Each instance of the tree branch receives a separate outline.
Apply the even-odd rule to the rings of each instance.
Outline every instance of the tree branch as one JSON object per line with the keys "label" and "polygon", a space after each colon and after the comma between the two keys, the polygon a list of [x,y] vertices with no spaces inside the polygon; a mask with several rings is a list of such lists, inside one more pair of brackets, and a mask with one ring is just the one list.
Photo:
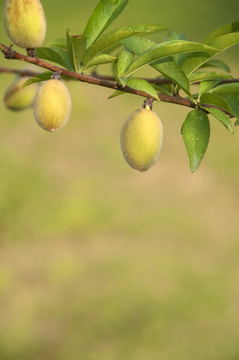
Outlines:
{"label": "tree branch", "polygon": [[[57,72],[67,77],[91,84],[109,88],[111,89],[133,94],[147,98],[152,98],[150,95],[143,91],[133,89],[127,86],[123,87],[116,82],[111,80],[101,78],[89,75],[81,74],[76,73],[71,71],[49,63],[37,58],[33,57],[26,56],[15,51],[10,47],[5,46],[4,44],[0,43],[0,49],[4,55],[6,59],[18,60],[33,64],[54,72]],[[168,95],[162,94],[158,94],[159,99],[162,101],[172,103],[189,107],[195,108],[194,102],[189,99],[178,96]]]}
{"label": "tree branch", "polygon": [[[116,83],[116,79],[112,76],[104,75],[100,75],[96,72],[93,72],[91,76],[89,75],[79,74],[54,65],[48,63],[37,58],[26,56],[15,51],[11,49],[0,43],[0,49],[6,58],[19,60],[34,64],[41,67],[49,70],[53,72],[57,72],[70,78],[73,78],[86,83],[107,87],[112,89],[137,95],[151,99],[150,95],[142,91],[136,90],[131,88],[127,86],[123,87]],[[158,93],[158,96],[161,101],[171,103],[188,107],[195,108],[196,104],[188,98],[184,98],[178,95],[170,95],[162,94]],[[0,67],[0,73],[12,73],[17,74],[21,76],[36,76],[42,74],[39,72],[27,69],[16,69],[5,67]],[[150,78],[143,78],[148,82],[160,85],[165,84],[169,84],[173,82],[169,79],[165,79],[159,78],[154,79]],[[224,112],[231,117],[233,116],[221,108],[214,105],[208,104],[203,104],[204,108],[208,108],[211,107],[216,108]],[[220,82],[220,84],[230,83],[235,82],[239,82],[239,79],[225,79]],[[208,113],[205,109],[204,111]]]}
{"label": "tree branch", "polygon": [[[95,72],[91,75],[79,74],[71,71],[49,63],[35,57],[26,56],[17,52],[12,50],[12,46],[8,47],[0,43],[0,49],[1,51],[7,59],[18,60],[33,64],[51,71],[53,72],[57,72],[67,77],[91,84],[109,88],[111,89],[133,94],[147,98],[153,98],[145,92],[131,88],[127,86],[123,87],[117,83],[115,78],[111,76],[100,75]],[[158,93],[158,96],[161,101],[171,103],[188,107],[195,108],[196,104],[191,100],[187,98],[184,98],[178,95],[170,95],[162,94]],[[25,69],[15,69],[4,67],[0,67],[0,73],[6,72],[7,73],[13,73],[18,74],[21,76],[35,76],[42,73]],[[148,82],[156,84],[168,84],[172,83],[170,79],[163,79],[159,78],[153,79],[149,78],[145,78]],[[220,82],[220,84],[239,82],[239,79],[225,79]],[[223,109],[209,104],[205,104],[204,107],[215,107],[226,113]]]}

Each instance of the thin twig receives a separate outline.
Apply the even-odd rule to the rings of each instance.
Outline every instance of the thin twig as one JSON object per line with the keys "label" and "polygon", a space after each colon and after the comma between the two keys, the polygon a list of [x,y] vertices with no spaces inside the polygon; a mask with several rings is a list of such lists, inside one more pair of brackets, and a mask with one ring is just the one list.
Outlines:
{"label": "thin twig", "polygon": [[3,67],[0,66],[0,73],[9,73],[16,74],[20,76],[29,76],[31,77],[36,76],[41,74],[41,72],[34,71],[29,69],[17,69],[13,68]]}
{"label": "thin twig", "polygon": [[[156,77],[158,78],[140,78],[143,79],[150,83],[157,85],[163,85],[172,84],[173,82],[172,80],[164,78]],[[103,75],[97,74],[99,73],[95,71],[91,74],[94,76],[100,79],[108,80],[112,81],[116,80],[115,77],[108,75]],[[238,83],[239,81],[239,79],[222,79],[217,85],[232,83]],[[192,85],[199,85],[200,83],[200,81],[196,81],[192,83],[190,84]]]}

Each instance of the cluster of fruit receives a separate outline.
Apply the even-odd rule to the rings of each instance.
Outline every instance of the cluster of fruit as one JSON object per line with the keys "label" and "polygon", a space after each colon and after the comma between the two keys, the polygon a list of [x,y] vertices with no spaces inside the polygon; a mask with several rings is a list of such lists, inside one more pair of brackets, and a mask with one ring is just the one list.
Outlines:
{"label": "cluster of fruit", "polygon": [[[48,131],[54,131],[61,128],[67,121],[70,115],[71,109],[71,98],[67,88],[61,79],[59,74],[53,73],[52,77],[40,86],[33,84],[27,87],[21,87],[27,78],[19,75],[6,91],[4,98],[4,102],[7,107],[12,110],[21,110],[33,105],[35,119],[42,128]],[[163,134],[162,124],[156,113],[146,104],[143,108],[136,111],[128,118],[123,127],[121,133],[121,147],[124,157],[131,167],[142,172],[148,170],[156,161],[159,155],[161,149]],[[4,17],[5,19],[5,27],[9,37],[15,44],[30,51],[40,46],[44,40],[46,31],[46,22],[44,12],[41,4],[39,0],[6,0]]]}

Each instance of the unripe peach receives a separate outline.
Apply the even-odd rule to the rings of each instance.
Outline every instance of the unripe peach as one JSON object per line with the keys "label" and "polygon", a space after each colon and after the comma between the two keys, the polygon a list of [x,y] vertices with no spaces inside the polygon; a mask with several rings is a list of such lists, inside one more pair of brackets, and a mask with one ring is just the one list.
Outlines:
{"label": "unripe peach", "polygon": [[34,107],[34,115],[37,122],[42,128],[48,131],[54,131],[64,126],[68,119],[70,115],[71,109],[71,97],[67,87],[65,85],[62,80],[58,79],[50,79],[41,85],[36,95],[33,107]]}
{"label": "unripe peach", "polygon": [[9,37],[15,44],[22,48],[35,48],[40,46],[44,40],[46,31],[46,22],[44,12],[40,0],[7,0],[6,3],[4,13],[5,27]]}
{"label": "unripe peach", "polygon": [[23,83],[27,80],[29,79],[29,77],[23,76],[22,77],[18,76],[17,76],[15,80],[10,84],[6,91],[4,95],[4,103],[7,108],[14,111],[23,110],[28,107],[32,106],[38,87],[39,86],[35,83],[30,85],[26,87],[22,88]]}
{"label": "unripe peach", "polygon": [[124,157],[131,167],[139,171],[143,172],[147,170],[155,163],[159,156],[161,148],[163,136],[163,129],[162,124],[157,114],[153,111],[147,107],[144,109],[140,109],[131,114],[125,123],[122,129],[121,134],[121,147]]}

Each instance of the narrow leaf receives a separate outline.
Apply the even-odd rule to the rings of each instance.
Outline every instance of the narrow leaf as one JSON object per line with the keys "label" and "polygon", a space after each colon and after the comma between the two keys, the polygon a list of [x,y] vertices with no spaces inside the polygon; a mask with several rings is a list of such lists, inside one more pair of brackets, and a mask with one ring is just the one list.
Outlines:
{"label": "narrow leaf", "polygon": [[157,93],[153,86],[150,83],[143,79],[139,79],[131,78],[133,79],[129,79],[128,83],[127,81],[127,86],[128,86],[136,90],[139,90],[145,92],[151,96],[153,98],[157,100],[159,100]]}
{"label": "narrow leaf", "polygon": [[209,60],[200,66],[201,67],[211,67],[218,68],[227,72],[230,73],[231,71],[230,67],[223,61],[221,60],[216,59],[212,59],[210,60]]}
{"label": "narrow leaf", "polygon": [[206,151],[208,145],[210,134],[210,126],[208,118],[204,111],[197,109],[190,112],[187,117],[183,124],[181,132],[182,132],[183,139],[189,156],[190,164],[190,168],[192,172],[195,172],[199,166],[202,159]]}
{"label": "narrow leaf", "polygon": [[173,87],[172,84],[161,85],[157,85],[153,84],[152,85],[157,92],[162,93],[160,94],[172,95],[173,91]]}
{"label": "narrow leaf", "polygon": [[132,64],[128,70],[125,75],[129,75],[142,67],[147,64],[150,64],[158,60],[174,55],[181,53],[195,52],[199,51],[203,51],[207,52],[212,51],[212,48],[206,45],[198,43],[187,41],[176,40],[162,43],[150,49],[137,58]]}
{"label": "narrow leaf", "polygon": [[129,0],[100,0],[93,12],[90,18],[84,31],[84,34],[87,38],[86,49],[95,42],[95,41],[104,31],[114,20],[114,19],[118,17],[123,10],[127,4]]}
{"label": "narrow leaf", "polygon": [[201,97],[203,93],[207,92],[213,88],[220,83],[221,80],[205,80],[207,81],[203,81],[200,83],[199,90],[199,98]]}
{"label": "narrow leaf", "polygon": [[[184,40],[189,41],[190,39],[184,34],[178,34],[172,31],[171,30],[168,34],[168,36],[166,38],[167,41],[174,40]],[[184,54],[178,54],[173,56],[173,58],[178,65],[181,66],[182,66],[183,61],[188,57],[188,53]]]}
{"label": "narrow leaf", "polygon": [[47,44],[47,47],[60,47],[64,49],[67,49],[66,42],[65,38],[59,38],[57,39],[56,39]]}
{"label": "narrow leaf", "polygon": [[105,51],[113,45],[120,42],[121,40],[125,39],[134,35],[141,35],[146,34],[165,29],[166,28],[161,26],[155,25],[138,25],[134,26],[126,26],[112,31],[102,36],[93,44],[87,49],[85,53],[82,62],[85,67],[91,59],[97,55]]}
{"label": "narrow leaf", "polygon": [[234,78],[229,74],[219,73],[216,72],[198,71],[193,73],[187,78],[189,78],[189,82],[191,83],[199,81],[211,80],[216,79],[220,80],[225,79],[230,79]]}
{"label": "narrow leaf", "polygon": [[154,69],[158,71],[162,74],[168,78],[172,80],[172,82],[178,85],[186,94],[190,95],[190,91],[189,82],[187,77],[181,68],[175,61],[172,56],[155,62],[154,61],[151,65]]}
{"label": "narrow leaf", "polygon": [[120,95],[126,94],[127,93],[122,91],[116,90],[113,94],[108,97],[108,99],[111,99],[116,97]]}
{"label": "narrow leaf", "polygon": [[72,71],[73,70],[74,70],[70,63],[68,53],[65,49],[58,47],[40,47],[36,49],[36,54],[38,58],[48,60],[56,63]]}
{"label": "narrow leaf", "polygon": [[238,125],[239,123],[239,100],[237,96],[236,95],[226,94],[222,94],[218,95],[211,93],[206,93],[202,95],[201,100],[201,105],[205,104],[217,106],[219,108],[225,111],[238,119],[234,125]]}
{"label": "narrow leaf", "polygon": [[222,35],[224,35],[230,33],[239,31],[239,22],[235,22],[227,24],[226,24],[212,32],[206,39],[205,42],[210,41],[210,40]]}
{"label": "narrow leaf", "polygon": [[230,108],[227,103],[225,99],[222,97],[218,95],[211,93],[204,93],[203,95],[202,93],[200,104],[210,104],[218,107],[221,109],[226,111],[230,113]]}
{"label": "narrow leaf", "polygon": [[229,84],[225,84],[219,85],[216,87],[210,90],[211,93],[218,94],[218,95],[223,94],[228,94],[235,95],[239,96],[239,83],[227,83]]}
{"label": "narrow leaf", "polygon": [[85,70],[89,68],[94,66],[103,64],[112,63],[117,61],[117,57],[108,55],[109,54],[100,54],[94,57],[94,58],[90,60],[87,66],[86,68],[85,66]]}
{"label": "narrow leaf", "polygon": [[39,75],[32,77],[24,82],[22,86],[23,88],[34,83],[43,81],[48,80],[51,78],[52,74],[52,72],[50,71],[46,71],[48,72],[45,72]]}
{"label": "narrow leaf", "polygon": [[118,57],[117,66],[117,73],[118,77],[124,76],[123,75],[126,71],[133,61],[134,56],[132,52],[126,48],[123,48],[120,52]]}
{"label": "narrow leaf", "polygon": [[[160,61],[153,62],[151,65],[154,69],[158,71],[162,74],[170,79],[186,92],[188,94],[190,94],[189,82],[186,75],[172,57],[168,57]],[[134,36],[133,37],[123,40],[122,43],[133,52],[137,55],[141,55],[148,50],[156,46],[156,43],[145,38]]]}
{"label": "narrow leaf", "polygon": [[219,36],[213,39],[211,39],[204,43],[210,46],[214,47],[222,51],[223,51],[239,43],[239,32],[235,32],[237,33],[231,33]]}
{"label": "narrow leaf", "polygon": [[226,102],[230,110],[230,113],[234,116],[236,117],[238,123],[239,119],[239,100],[238,96],[230,94],[221,94],[222,97]]}
{"label": "narrow leaf", "polygon": [[158,45],[158,44],[146,38],[137,36],[133,36],[126,39],[120,41],[120,43],[130,50],[132,52],[139,56],[140,55],[141,55],[148,50]]}
{"label": "narrow leaf", "polygon": [[74,35],[70,32],[69,28],[66,33],[66,39],[67,47],[71,64],[75,71],[77,72],[79,69],[84,52],[85,52],[86,42],[87,39],[85,35]]}
{"label": "narrow leaf", "polygon": [[234,132],[231,121],[230,117],[222,111],[216,108],[210,107],[205,107],[204,109],[207,111],[222,123],[232,135]]}
{"label": "narrow leaf", "polygon": [[221,51],[223,51],[239,43],[239,33],[230,33],[228,34],[219,36],[213,39],[209,39],[206,43],[207,45],[212,47],[218,49],[218,51],[213,51],[206,53],[202,54],[198,53],[190,55],[184,62],[182,66],[183,69],[186,74],[189,75],[196,70],[210,59],[216,55]]}
{"label": "narrow leaf", "polygon": [[167,42],[168,41],[173,40],[187,40],[188,42],[189,38],[187,36],[187,35],[180,33],[182,34],[177,34],[177,33],[173,31],[169,31],[166,37]]}

